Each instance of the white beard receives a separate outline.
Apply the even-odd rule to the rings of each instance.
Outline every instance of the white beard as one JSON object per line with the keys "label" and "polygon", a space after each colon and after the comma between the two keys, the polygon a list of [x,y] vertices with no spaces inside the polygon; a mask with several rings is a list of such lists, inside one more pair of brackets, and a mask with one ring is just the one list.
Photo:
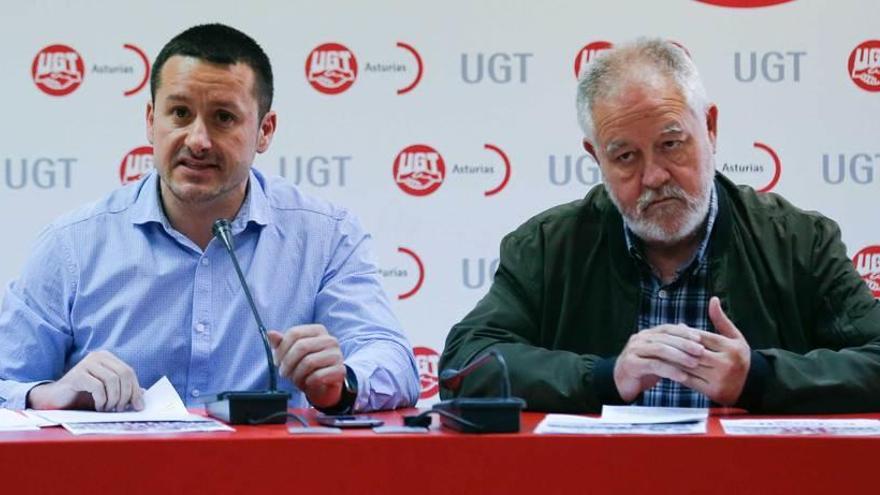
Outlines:
{"label": "white beard", "polygon": [[[606,187],[612,202],[621,213],[631,231],[644,241],[650,243],[673,244],[695,233],[705,220],[708,214],[714,175],[714,159],[704,168],[700,183],[700,189],[695,197],[688,195],[679,185],[669,182],[658,189],[646,189],[637,200],[635,208],[629,209],[623,209],[616,194],[611,187]],[[678,212],[676,220],[665,225],[645,217],[645,209],[652,203],[663,198],[678,198],[685,203],[683,210]],[[659,215],[668,216],[669,212],[659,211]],[[656,208],[665,208],[663,205]]]}

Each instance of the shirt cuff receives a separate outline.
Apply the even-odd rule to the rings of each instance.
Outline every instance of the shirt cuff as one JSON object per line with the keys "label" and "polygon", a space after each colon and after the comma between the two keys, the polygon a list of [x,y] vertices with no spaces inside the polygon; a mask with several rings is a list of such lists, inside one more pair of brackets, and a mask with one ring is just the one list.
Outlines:
{"label": "shirt cuff", "polygon": [[734,407],[745,409],[751,412],[759,412],[763,404],[763,395],[766,383],[770,377],[771,371],[768,360],[758,351],[752,350],[751,355],[750,366],[742,392]]}
{"label": "shirt cuff", "polygon": [[30,390],[39,385],[52,382],[49,380],[29,382],[6,382],[2,388],[3,392],[0,395],[0,407],[10,409],[22,410],[27,408],[26,399]]}
{"label": "shirt cuff", "polygon": [[624,405],[628,404],[621,397],[614,381],[613,374],[616,363],[616,356],[609,358],[603,358],[597,361],[593,369],[593,382],[597,397],[601,405]]}

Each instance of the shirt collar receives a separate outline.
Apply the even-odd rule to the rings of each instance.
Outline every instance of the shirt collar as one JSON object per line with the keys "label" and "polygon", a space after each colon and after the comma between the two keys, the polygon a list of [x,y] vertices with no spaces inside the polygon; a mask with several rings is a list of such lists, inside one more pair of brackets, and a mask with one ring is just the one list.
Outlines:
{"label": "shirt collar", "polygon": [[[233,232],[242,231],[251,222],[263,226],[271,224],[271,208],[269,200],[265,192],[265,178],[262,173],[251,167],[249,175],[248,188],[245,199],[232,224]],[[155,222],[161,224],[167,229],[172,229],[162,207],[159,190],[159,174],[154,169],[144,178],[140,182],[135,192],[134,202],[131,208],[131,215],[132,223],[138,225]]]}
{"label": "shirt collar", "polygon": [[[696,261],[702,261],[705,257],[710,237],[718,212],[718,200],[716,190],[717,186],[713,180],[713,184],[710,193],[709,209],[706,223],[702,238],[694,257],[682,266],[680,273],[690,266]],[[624,235],[628,252],[637,259],[644,260],[641,251],[641,240],[630,230],[625,216],[623,220],[624,230]]]}

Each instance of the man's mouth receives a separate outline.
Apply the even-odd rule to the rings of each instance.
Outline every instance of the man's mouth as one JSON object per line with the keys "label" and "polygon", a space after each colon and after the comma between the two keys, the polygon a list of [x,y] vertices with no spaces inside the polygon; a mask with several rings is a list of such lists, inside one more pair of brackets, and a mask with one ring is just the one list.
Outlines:
{"label": "man's mouth", "polygon": [[657,207],[663,207],[668,205],[674,201],[678,201],[681,199],[674,197],[667,197],[652,201],[643,207],[642,210],[644,212]]}
{"label": "man's mouth", "polygon": [[197,171],[205,170],[213,168],[217,168],[216,164],[212,162],[206,161],[197,160],[189,159],[180,159],[177,164],[186,168]]}

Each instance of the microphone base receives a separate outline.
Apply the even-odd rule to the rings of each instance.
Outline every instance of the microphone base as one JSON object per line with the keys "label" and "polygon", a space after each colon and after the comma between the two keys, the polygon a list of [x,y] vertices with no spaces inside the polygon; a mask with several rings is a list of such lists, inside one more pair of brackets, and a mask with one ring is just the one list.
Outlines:
{"label": "microphone base", "polygon": [[520,431],[520,412],[525,407],[525,403],[522,399],[514,397],[506,398],[459,398],[442,401],[433,406],[433,410],[444,411],[440,413],[440,421],[442,426],[464,433],[514,433]]}
{"label": "microphone base", "polygon": [[288,420],[286,415],[290,393],[285,391],[227,391],[203,398],[208,415],[229,424],[282,424]]}

